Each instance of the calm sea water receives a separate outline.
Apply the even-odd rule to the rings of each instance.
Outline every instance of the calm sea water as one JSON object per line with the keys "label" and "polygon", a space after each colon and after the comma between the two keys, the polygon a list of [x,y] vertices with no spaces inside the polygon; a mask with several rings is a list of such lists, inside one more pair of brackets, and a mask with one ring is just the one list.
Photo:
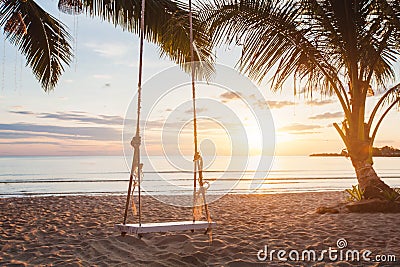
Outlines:
{"label": "calm sea water", "polygon": [[[96,194],[125,194],[128,185],[129,171],[124,158],[115,156],[83,157],[0,157],[0,197],[21,196],[31,196],[81,194],[87,195]],[[282,156],[274,158],[270,171],[263,169],[257,170],[257,161],[270,159],[251,158],[247,163],[246,167],[237,169],[229,165],[229,158],[221,157],[205,160],[206,170],[204,174],[206,180],[210,180],[209,194],[218,193],[273,193],[296,192],[335,191],[346,189],[357,183],[353,169],[349,160],[341,157],[332,157]],[[180,194],[192,194],[193,175],[190,171],[191,164],[190,160],[180,166],[175,162],[166,160],[161,157],[144,158],[144,172],[143,189],[149,194],[169,195]],[[391,186],[400,187],[400,158],[375,158],[375,168],[380,176]]]}

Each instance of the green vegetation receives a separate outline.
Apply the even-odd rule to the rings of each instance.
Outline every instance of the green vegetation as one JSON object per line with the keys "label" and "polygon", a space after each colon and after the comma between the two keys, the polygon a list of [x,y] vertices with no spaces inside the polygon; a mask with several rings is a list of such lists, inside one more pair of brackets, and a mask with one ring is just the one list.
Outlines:
{"label": "green vegetation", "polygon": [[364,200],[364,190],[361,190],[358,185],[354,185],[353,184],[352,189],[346,189],[345,192],[346,194],[347,192],[346,199],[348,202],[361,201],[363,198]]}
{"label": "green vegetation", "polygon": [[383,195],[385,198],[387,200],[391,202],[399,201],[400,199],[400,189],[398,188],[394,189],[393,190],[393,191],[384,192]]}

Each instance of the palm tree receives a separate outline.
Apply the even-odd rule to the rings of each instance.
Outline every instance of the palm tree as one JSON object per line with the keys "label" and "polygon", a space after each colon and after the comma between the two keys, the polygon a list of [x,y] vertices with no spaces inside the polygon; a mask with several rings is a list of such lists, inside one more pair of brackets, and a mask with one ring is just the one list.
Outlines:
{"label": "palm tree", "polygon": [[[26,56],[26,63],[32,70],[37,79],[41,84],[45,91],[54,89],[65,67],[69,65],[73,56],[71,45],[72,38],[64,24],[48,13],[34,0],[0,0],[0,26],[4,28],[4,32],[7,39],[18,48],[21,53]],[[160,47],[160,55],[169,57],[173,61],[187,69],[190,57],[188,6],[183,3],[172,0],[147,0],[145,12],[145,39],[156,44]],[[67,13],[76,14],[84,12],[89,16],[100,18],[133,33],[138,33],[140,20],[141,0],[59,0],[59,9]],[[212,46],[209,38],[206,34],[195,13],[193,17],[194,37],[196,48],[195,59],[204,63],[209,69],[212,65]]]}
{"label": "palm tree", "polygon": [[[289,77],[302,84],[308,92],[318,91],[324,94],[336,95],[344,112],[344,119],[340,125],[333,123],[347,149],[347,153],[355,169],[359,185],[366,198],[378,198],[383,196],[382,191],[393,191],[378,176],[373,167],[372,148],[379,127],[387,114],[400,100],[400,83],[388,89],[385,85],[396,78],[394,65],[400,52],[400,7],[395,0],[290,0],[286,1],[272,0],[216,0],[212,3],[202,4],[202,20],[206,23],[215,42],[242,45],[242,53],[238,68],[252,78],[260,82],[271,70],[274,74],[271,81],[273,90],[280,90]],[[366,113],[366,98],[374,93],[373,88],[383,88],[385,92],[375,106],[367,118]]]}

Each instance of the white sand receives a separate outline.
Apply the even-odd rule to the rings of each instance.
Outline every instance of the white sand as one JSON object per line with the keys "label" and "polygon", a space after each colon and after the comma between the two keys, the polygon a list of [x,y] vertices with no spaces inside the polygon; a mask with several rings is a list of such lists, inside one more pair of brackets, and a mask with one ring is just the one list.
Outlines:
{"label": "white sand", "polygon": [[[213,244],[209,245],[208,236],[199,231],[194,233],[188,232],[161,234],[147,234],[140,240],[134,236],[122,237],[113,230],[113,224],[121,222],[125,201],[125,197],[109,196],[90,197],[86,196],[21,198],[10,198],[0,199],[0,265],[21,266],[37,265],[56,266],[315,266],[400,266],[400,214],[353,214],[347,213],[319,215],[315,211],[320,205],[333,205],[343,200],[343,194],[338,192],[332,193],[316,193],[261,195],[228,195],[210,206],[213,218],[219,224],[213,233]],[[348,248],[362,251],[371,250],[374,254],[392,254],[397,256],[397,262],[387,263],[331,261],[326,257],[325,262],[283,262],[278,260],[261,262],[257,258],[257,252],[267,245],[269,249],[299,250],[312,249],[319,251],[332,247],[336,249],[336,241],[340,238],[345,238],[348,243]],[[191,210],[162,205],[152,198],[146,197],[144,201],[145,206],[144,221],[183,220],[191,219]],[[128,219],[132,222],[132,214]]]}

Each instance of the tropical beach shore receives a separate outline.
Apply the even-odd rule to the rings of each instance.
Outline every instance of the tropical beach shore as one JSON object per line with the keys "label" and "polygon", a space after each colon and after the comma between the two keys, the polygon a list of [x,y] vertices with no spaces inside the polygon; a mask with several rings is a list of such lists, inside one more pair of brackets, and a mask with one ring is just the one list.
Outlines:
{"label": "tropical beach shore", "polygon": [[[0,198],[0,266],[28,266],[32,265],[53,266],[315,266],[400,266],[400,216],[396,214],[352,214],[344,211],[338,214],[317,214],[316,210],[319,206],[333,204],[343,201],[343,193],[338,192],[325,193],[278,194],[272,195],[228,195],[210,205],[214,220],[219,224],[213,233],[213,240],[210,246],[208,235],[201,232],[188,232],[146,235],[140,240],[133,236],[122,237],[113,230],[114,223],[121,222],[125,199],[121,196],[77,196],[55,197],[13,198]],[[309,250],[322,251],[330,247],[337,249],[337,239],[346,239],[348,249],[363,251],[370,250],[372,259],[375,255],[395,255],[397,261],[385,263],[341,260],[331,261],[327,256],[322,262],[304,261],[278,261],[275,253],[274,259],[259,260],[256,255],[267,246],[269,251],[274,250]],[[145,206],[144,221],[190,220],[190,210],[161,204],[150,197],[144,197]]]}

